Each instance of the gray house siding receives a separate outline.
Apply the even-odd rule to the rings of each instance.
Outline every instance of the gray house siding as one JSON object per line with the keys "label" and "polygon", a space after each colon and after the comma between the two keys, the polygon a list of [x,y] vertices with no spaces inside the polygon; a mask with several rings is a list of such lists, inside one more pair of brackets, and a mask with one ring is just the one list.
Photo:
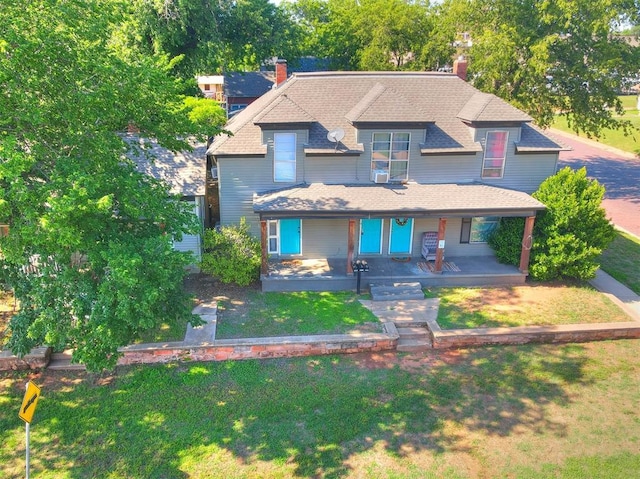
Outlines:
{"label": "gray house siding", "polygon": [[498,183],[491,182],[491,184],[519,190],[531,193],[537,190],[541,182],[551,175],[555,174],[557,168],[558,154],[514,154],[511,147],[506,160],[504,178]]}
{"label": "gray house siding", "polygon": [[250,226],[251,233],[257,236],[260,232],[259,216],[253,212],[253,195],[255,191],[273,189],[272,168],[265,158],[238,159],[234,158],[219,158],[218,163],[220,210],[220,221],[221,225],[239,224],[240,218],[245,217]]}
{"label": "gray house siding", "polygon": [[[420,183],[454,183],[483,182],[496,186],[533,192],[545,178],[555,173],[558,153],[516,154],[514,143],[519,136],[519,128],[509,128],[509,143],[503,179],[481,179],[483,154],[467,155],[420,155],[420,145],[424,137],[424,129],[393,129],[387,131],[411,133],[409,168],[409,181]],[[267,144],[267,155],[262,158],[218,158],[221,225],[238,223],[244,216],[250,224],[252,235],[260,235],[259,217],[253,211],[253,194],[286,187],[294,183],[273,181],[273,136],[276,131],[265,131],[262,138]],[[307,130],[296,130],[296,183],[323,183],[332,184],[355,183],[370,183],[371,140],[374,130],[359,131],[359,138],[365,149],[363,154],[356,156],[306,156],[304,149],[308,134]],[[331,231],[337,224],[330,224],[326,224],[311,238],[303,239],[303,254],[319,255],[321,251],[328,257],[342,255],[343,246],[326,246],[341,235]],[[455,254],[480,254],[481,245],[462,245],[454,238],[448,244],[447,249]],[[420,227],[417,221],[413,246],[414,252],[420,253],[419,240]],[[477,129],[474,135],[484,144],[484,136],[489,129]],[[384,239],[388,241],[388,223]],[[383,251],[388,251],[388,244],[383,244]],[[451,226],[447,229],[450,235]]]}
{"label": "gray house siding", "polygon": [[348,220],[338,219],[324,219],[320,220],[308,219],[302,219],[302,255],[309,258],[344,258],[347,256],[348,234]]}
{"label": "gray house siding", "polygon": [[[327,220],[323,219],[319,220],[303,219],[302,224],[302,256],[310,258],[343,258],[347,256],[348,234],[348,220],[338,219]],[[445,240],[445,254],[453,256],[491,256],[493,252],[489,246],[483,243],[475,244],[466,244],[460,243],[461,224],[461,218],[452,218],[447,221]],[[422,237],[423,233],[429,231],[438,231],[439,218],[429,218],[425,219],[414,219],[411,257],[420,257]],[[389,237],[392,218],[383,218],[383,229],[381,257],[395,256],[389,254]],[[359,224],[356,224],[355,251],[359,251]],[[375,256],[369,254],[363,256]]]}

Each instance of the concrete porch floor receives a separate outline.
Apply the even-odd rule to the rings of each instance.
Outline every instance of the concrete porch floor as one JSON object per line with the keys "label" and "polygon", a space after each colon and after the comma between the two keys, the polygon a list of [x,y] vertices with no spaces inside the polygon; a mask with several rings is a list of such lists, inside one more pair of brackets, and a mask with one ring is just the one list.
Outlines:
{"label": "concrete porch floor", "polygon": [[[445,257],[445,270],[441,273],[434,273],[424,266],[426,260],[416,257],[405,260],[395,260],[389,257],[362,257],[358,259],[366,259],[369,265],[369,272],[361,273],[361,291],[367,292],[370,283],[420,282],[424,287],[447,286],[475,286],[524,284],[526,277],[515,266],[500,264],[493,255],[483,257]],[[326,259],[272,259],[269,264],[269,275],[261,275],[263,291],[331,291],[356,289],[357,274],[347,275],[347,263],[345,258],[330,258]]]}

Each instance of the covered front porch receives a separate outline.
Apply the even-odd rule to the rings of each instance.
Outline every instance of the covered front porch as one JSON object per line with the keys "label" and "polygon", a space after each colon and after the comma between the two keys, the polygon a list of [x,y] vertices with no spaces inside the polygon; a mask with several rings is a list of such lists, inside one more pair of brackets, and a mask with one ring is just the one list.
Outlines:
{"label": "covered front porch", "polygon": [[[462,256],[447,258],[443,261],[441,273],[435,272],[435,262],[419,257],[396,259],[389,257],[358,257],[366,260],[370,271],[361,273],[361,292],[367,292],[370,284],[384,284],[406,282],[420,282],[423,287],[510,285],[523,284],[528,276],[516,267],[499,263],[494,256],[475,257]],[[274,292],[283,291],[330,291],[355,290],[357,286],[357,273],[347,272],[347,258],[322,258],[320,259],[270,259],[268,265],[269,275],[261,274],[262,290]]]}

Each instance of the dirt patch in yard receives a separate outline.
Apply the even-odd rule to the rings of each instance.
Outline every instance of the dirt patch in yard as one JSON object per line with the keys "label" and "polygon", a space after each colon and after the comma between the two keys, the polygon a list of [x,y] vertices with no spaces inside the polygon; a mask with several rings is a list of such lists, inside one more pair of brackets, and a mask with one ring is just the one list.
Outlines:
{"label": "dirt patch in yard", "polygon": [[187,291],[195,297],[196,304],[224,301],[235,305],[240,308],[247,304],[247,298],[252,294],[261,290],[260,282],[256,282],[250,285],[245,287],[232,284],[226,284],[209,275],[201,274],[190,274],[185,280],[185,287]]}

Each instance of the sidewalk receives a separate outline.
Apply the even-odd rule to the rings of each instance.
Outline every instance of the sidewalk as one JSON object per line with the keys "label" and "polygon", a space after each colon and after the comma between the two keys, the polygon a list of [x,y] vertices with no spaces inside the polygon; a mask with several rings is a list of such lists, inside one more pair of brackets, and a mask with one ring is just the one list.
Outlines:
{"label": "sidewalk", "polygon": [[612,300],[618,304],[636,321],[640,321],[640,296],[605,272],[599,269],[596,273],[596,278],[590,281],[591,285],[601,292],[609,296]]}

